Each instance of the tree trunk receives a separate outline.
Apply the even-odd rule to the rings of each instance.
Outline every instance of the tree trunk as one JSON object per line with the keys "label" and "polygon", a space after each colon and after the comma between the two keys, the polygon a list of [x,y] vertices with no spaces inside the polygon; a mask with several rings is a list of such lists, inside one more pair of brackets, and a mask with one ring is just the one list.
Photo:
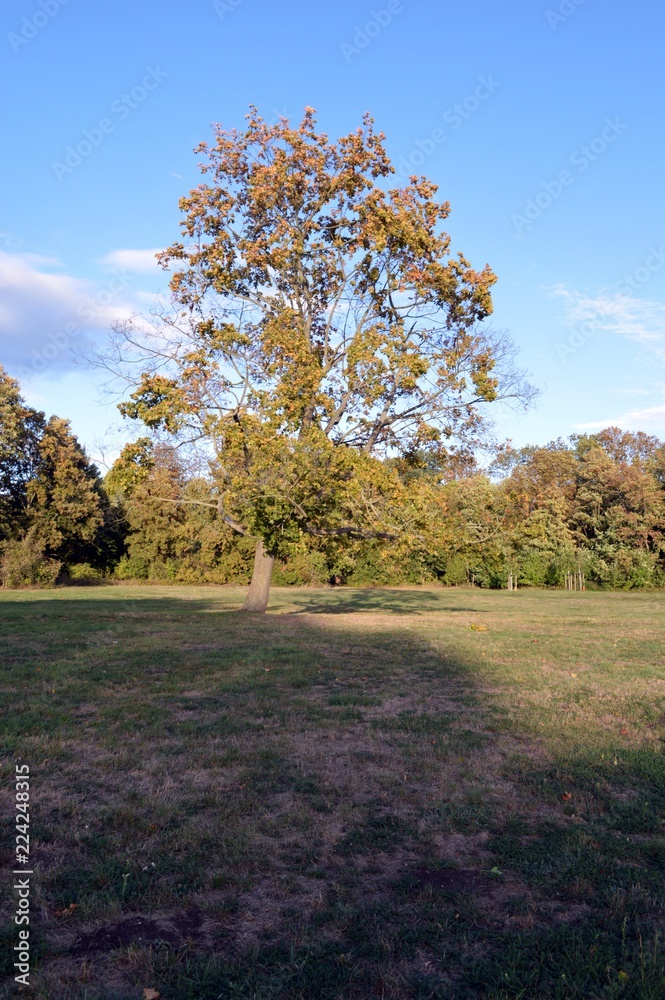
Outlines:
{"label": "tree trunk", "polygon": [[259,539],[256,549],[252,579],[247,597],[242,610],[249,612],[265,613],[268,603],[274,557],[267,555],[264,548],[263,540]]}

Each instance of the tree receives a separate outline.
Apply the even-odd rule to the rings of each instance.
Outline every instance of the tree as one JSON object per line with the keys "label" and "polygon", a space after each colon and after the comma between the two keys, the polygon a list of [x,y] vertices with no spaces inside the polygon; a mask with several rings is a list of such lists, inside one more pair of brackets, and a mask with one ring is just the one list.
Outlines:
{"label": "tree", "polygon": [[512,529],[511,548],[524,558],[531,553],[533,567],[540,560],[543,573],[548,569],[541,560],[551,554],[560,574],[583,562],[592,580],[605,585],[639,586],[650,585],[659,579],[665,551],[663,528],[665,517],[664,495],[658,473],[664,449],[658,439],[642,433],[623,432],[617,428],[608,428],[594,435],[574,435],[568,444],[558,440],[543,448],[530,447],[505,453],[495,467],[495,471],[510,471],[501,486],[509,501]]}
{"label": "tree", "polygon": [[544,447],[528,446],[517,451],[511,450],[503,454],[495,465],[495,471],[510,469],[510,475],[504,484],[513,513],[521,521],[546,506],[554,507],[560,510],[564,519],[571,516],[577,485],[577,462],[574,454],[563,441],[557,440]]}
{"label": "tree", "polygon": [[20,393],[19,383],[8,375],[0,365],[0,541],[14,538],[28,527],[27,486],[34,475],[39,462],[39,441],[44,429],[44,414],[34,410],[26,405]]}
{"label": "tree", "polygon": [[226,582],[238,575],[244,582],[248,573],[246,543],[236,546],[234,533],[206,503],[211,485],[202,477],[192,475],[175,448],[143,438],[125,446],[105,480],[105,488],[124,515],[126,553],[115,571],[122,578],[156,579],[186,582]]}
{"label": "tree", "polygon": [[89,563],[98,568],[106,567],[119,554],[121,543],[118,527],[97,469],[88,459],[66,421],[54,416],[47,421],[44,414],[26,405],[20,394],[19,384],[0,369],[0,539],[4,544],[4,561],[17,562],[17,573],[7,566],[6,579],[41,580],[41,561],[48,571],[44,579],[54,579],[61,564]]}
{"label": "tree", "polygon": [[[659,444],[658,439],[626,435],[621,448],[616,448],[617,440],[610,429],[602,434],[574,439],[578,462],[578,483],[575,508],[575,526],[578,536],[587,544],[608,553],[620,547],[659,553],[662,544],[665,509],[663,493],[652,470],[650,460],[657,451]],[[642,447],[646,438],[648,448]]]}
{"label": "tree", "polygon": [[102,569],[119,554],[121,544],[117,523],[97,468],[88,458],[66,420],[53,416],[46,422],[39,444],[39,462],[34,475],[27,486],[27,504],[31,536],[37,540],[48,555],[69,565],[87,563]]}
{"label": "tree", "polygon": [[651,460],[662,446],[658,438],[640,431],[635,433],[622,430],[616,427],[610,427],[592,435],[574,435],[571,439],[577,448],[578,452],[583,453],[595,444],[600,445],[607,454],[616,461],[634,464],[645,463]]}
{"label": "tree", "polygon": [[393,537],[414,525],[413,494],[384,459],[424,451],[436,452],[455,442],[468,448],[488,431],[480,406],[503,399],[523,406],[534,393],[514,365],[510,341],[479,326],[492,311],[491,290],[496,278],[488,266],[475,271],[462,254],[452,255],[450,237],[441,229],[450,205],[435,201],[436,186],[423,177],[412,177],[405,187],[388,189],[385,181],[395,172],[368,115],[362,127],[334,143],[317,131],[314,112],[307,108],[298,128],[284,119],[268,125],[252,107],[244,133],[215,126],[215,143],[198,147],[207,159],[201,169],[207,179],[181,201],[183,239],[160,255],[163,266],[174,270],[171,282],[175,310],[153,317],[152,326],[127,324],[117,329],[113,349],[103,363],[128,376],[133,390],[120,411],[189,444],[204,442],[211,449],[215,487],[208,501],[235,530],[258,538],[254,574],[245,609],[265,611],[273,559],[304,533],[327,537]]}

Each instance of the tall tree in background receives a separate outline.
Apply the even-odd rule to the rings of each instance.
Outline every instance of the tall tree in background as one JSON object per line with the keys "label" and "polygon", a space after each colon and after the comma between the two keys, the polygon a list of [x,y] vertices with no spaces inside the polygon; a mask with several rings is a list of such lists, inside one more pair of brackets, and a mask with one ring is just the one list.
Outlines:
{"label": "tall tree in background", "polygon": [[114,571],[119,578],[155,579],[186,583],[207,582],[246,582],[250,539],[242,539],[217,516],[217,510],[209,504],[210,481],[187,468],[177,448],[142,437],[125,447],[105,478],[104,485],[114,505],[123,514],[126,553]]}
{"label": "tall tree in background", "polygon": [[27,406],[21,396],[19,383],[8,375],[0,365],[0,542],[17,536],[28,528],[28,517],[27,487],[39,463],[39,441],[44,429],[45,415]]}
{"label": "tall tree in background", "polygon": [[87,563],[100,568],[117,558],[121,545],[113,512],[108,501],[98,469],[88,458],[66,420],[54,416],[47,421],[39,442],[39,462],[27,487],[28,514],[31,534],[49,556],[68,565]]}
{"label": "tall tree in background", "polygon": [[0,367],[0,541],[3,545],[5,570],[10,563],[20,569],[7,571],[10,578],[19,582],[40,582],[40,566],[48,568],[44,580],[54,580],[60,566],[87,563],[97,568],[105,568],[118,558],[122,547],[120,531],[97,469],[89,460],[66,421],[57,417],[46,420],[44,414],[27,406],[20,394],[19,384]]}
{"label": "tall tree in background", "polygon": [[608,566],[608,581],[613,582],[614,572],[610,568],[621,553],[632,562],[641,557],[654,559],[665,553],[665,495],[654,471],[653,462],[661,442],[642,433],[634,434],[610,427],[597,435],[581,436],[573,439],[578,468],[578,482],[573,522],[576,535],[581,543],[595,552],[600,560]]}
{"label": "tall tree in background", "polygon": [[414,176],[406,187],[388,189],[385,181],[394,171],[372,121],[334,143],[317,131],[313,110],[306,109],[300,126],[293,127],[284,119],[269,125],[252,108],[244,133],[215,128],[215,144],[198,147],[207,159],[201,170],[209,179],[181,200],[184,239],[160,255],[163,266],[174,270],[171,284],[176,312],[156,317],[152,329],[130,324],[118,329],[114,355],[105,359],[114,371],[129,371],[134,390],[121,412],[187,442],[205,442],[213,449],[216,490],[208,501],[235,530],[258,538],[254,574],[245,609],[265,611],[273,559],[304,532],[320,536],[389,537],[414,526],[413,493],[384,458],[428,452],[439,455],[482,440],[486,430],[480,406],[503,399],[523,406],[533,393],[514,366],[510,341],[478,327],[492,311],[490,290],[496,279],[489,267],[475,271],[461,253],[452,255],[450,237],[441,229],[450,205],[436,201],[436,185]]}

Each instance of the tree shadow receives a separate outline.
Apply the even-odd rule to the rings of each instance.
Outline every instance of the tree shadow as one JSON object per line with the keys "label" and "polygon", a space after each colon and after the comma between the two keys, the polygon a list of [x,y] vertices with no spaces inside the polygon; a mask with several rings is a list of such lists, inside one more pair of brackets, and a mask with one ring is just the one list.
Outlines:
{"label": "tree shadow", "polygon": [[371,589],[330,590],[323,593],[306,594],[301,591],[289,596],[289,604],[296,605],[298,612],[305,611],[311,614],[329,615],[368,612],[388,612],[392,614],[416,615],[429,612],[470,613],[486,613],[483,609],[471,606],[454,606],[447,604],[445,594],[432,591],[401,591],[389,589]]}

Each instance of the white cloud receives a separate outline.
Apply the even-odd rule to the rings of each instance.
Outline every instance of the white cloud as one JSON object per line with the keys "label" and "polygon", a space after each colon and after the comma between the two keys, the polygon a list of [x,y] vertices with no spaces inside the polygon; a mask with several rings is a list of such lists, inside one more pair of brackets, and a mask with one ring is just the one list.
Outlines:
{"label": "white cloud", "polygon": [[156,257],[157,253],[161,252],[162,248],[152,248],[148,249],[119,249],[111,252],[101,259],[101,263],[112,268],[121,268],[134,273],[156,271],[159,267]]}
{"label": "white cloud", "polygon": [[62,263],[55,259],[32,254],[16,254],[0,251],[0,342],[2,363],[21,378],[44,371],[72,369],[75,361],[74,352],[90,342],[95,334],[108,331],[115,322],[127,318],[135,312],[135,300],[131,287],[132,279],[127,271],[116,270],[101,283],[94,283],[64,273]]}
{"label": "white cloud", "polygon": [[610,426],[617,426],[625,430],[637,431],[637,430],[658,432],[662,434],[665,427],[665,403],[655,406],[627,411],[621,415],[612,417],[605,420],[576,424],[576,430],[589,431],[600,430]]}
{"label": "white cloud", "polygon": [[554,289],[552,294],[562,299],[564,304],[564,322],[569,327],[581,331],[584,337],[604,332],[611,333],[632,341],[652,351],[665,361],[665,302],[642,299],[612,291],[600,291],[594,296],[561,286]]}
{"label": "white cloud", "polygon": [[[624,373],[631,384],[611,388],[606,385],[603,395],[604,402],[613,397],[624,397],[624,403],[616,402],[617,410],[611,417],[575,424],[577,431],[594,431],[613,425],[628,430],[642,430],[663,436],[665,432],[665,405],[659,401],[663,398],[663,363],[665,359],[665,302],[640,298],[629,293],[624,281],[625,288],[600,289],[597,293],[591,294],[562,286],[551,290],[551,294],[561,300],[563,305],[563,322],[572,332],[566,343],[558,345],[564,353],[562,360],[584,347],[587,341],[603,335],[622,339],[640,348],[632,360],[639,365],[639,384],[635,385],[624,368]],[[626,396],[632,397],[633,408],[624,410]],[[650,400],[654,401],[652,405],[642,405]]]}

